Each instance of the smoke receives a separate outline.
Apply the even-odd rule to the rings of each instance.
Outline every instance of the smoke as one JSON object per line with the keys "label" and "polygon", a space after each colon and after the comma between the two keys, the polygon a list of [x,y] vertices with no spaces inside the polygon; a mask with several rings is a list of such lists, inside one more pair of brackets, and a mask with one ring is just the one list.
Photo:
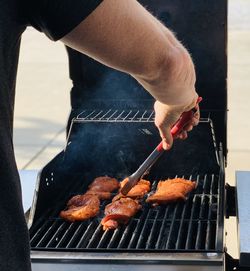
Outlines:
{"label": "smoke", "polygon": [[[98,176],[107,175],[122,179],[133,173],[142,163],[158,144],[160,140],[157,130],[152,122],[100,122],[96,121],[90,122],[78,121],[73,124],[74,128],[69,138],[70,143],[66,149],[65,154],[65,164],[72,170],[79,173],[90,182],[94,178]],[[188,139],[184,141],[175,141],[173,147],[170,151],[166,151],[159,160],[152,168],[149,177],[150,179],[178,175],[212,174],[218,171],[218,162],[216,156],[216,151],[209,121],[206,123],[202,123],[191,132]]]}

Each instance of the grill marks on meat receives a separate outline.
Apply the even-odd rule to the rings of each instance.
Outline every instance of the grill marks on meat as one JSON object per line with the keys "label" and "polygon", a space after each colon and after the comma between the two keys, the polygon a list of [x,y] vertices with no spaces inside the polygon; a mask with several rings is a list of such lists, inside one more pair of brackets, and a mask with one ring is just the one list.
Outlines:
{"label": "grill marks on meat", "polygon": [[[143,198],[145,194],[146,194],[150,191],[151,187],[151,183],[149,181],[142,179],[128,192],[128,194],[127,195],[123,195],[122,193],[117,194],[113,199],[112,201],[115,201],[123,197],[135,199],[139,199]],[[120,184],[120,191],[128,181],[128,178],[125,178]]]}
{"label": "grill marks on meat", "polygon": [[95,216],[99,213],[100,205],[100,201],[98,197],[97,196],[89,195],[77,195],[70,199],[67,204],[67,210],[65,210],[60,212],[60,217],[66,220],[71,222],[80,221],[86,220]]}
{"label": "grill marks on meat", "polygon": [[120,187],[120,185],[117,179],[106,176],[102,177],[99,177],[95,178],[93,182],[89,185],[88,190],[86,193],[86,194],[98,196],[100,200],[106,200],[111,198],[111,192],[115,191],[116,190]]}
{"label": "grill marks on meat", "polygon": [[102,220],[101,223],[103,226],[103,230],[110,229],[116,229],[119,225],[120,224],[127,224],[130,218],[134,216],[141,208],[141,206],[137,200],[134,200],[130,198],[120,198],[120,199],[109,204],[105,207],[105,216]]}
{"label": "grill marks on meat", "polygon": [[176,178],[174,179],[169,179],[164,181],[160,181],[157,186],[157,189],[155,193],[147,198],[146,202],[151,203],[156,206],[157,205],[166,204],[172,202],[174,202],[180,200],[186,200],[186,195],[190,192],[196,188],[196,182],[187,180],[182,178]]}

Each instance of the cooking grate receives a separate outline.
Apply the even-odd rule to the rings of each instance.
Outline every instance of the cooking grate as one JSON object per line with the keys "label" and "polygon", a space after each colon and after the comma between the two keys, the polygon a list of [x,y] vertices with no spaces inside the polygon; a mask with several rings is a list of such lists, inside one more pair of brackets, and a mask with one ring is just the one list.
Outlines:
{"label": "cooking grate", "polygon": [[[80,250],[110,250],[117,251],[126,250],[149,251],[153,250],[166,251],[217,251],[220,245],[217,239],[219,229],[220,213],[220,179],[220,175],[199,175],[197,176],[181,176],[197,181],[198,185],[197,189],[190,194],[186,202],[173,203],[165,206],[160,206],[153,208],[149,205],[143,202],[143,208],[135,217],[131,219],[128,225],[124,225],[115,230],[111,230],[103,231],[100,222],[104,214],[104,208],[109,201],[103,202],[99,216],[88,221],[71,223],[64,221],[58,217],[59,212],[63,209],[66,203],[65,199],[59,203],[56,209],[52,209],[44,216],[39,219],[30,229],[31,245],[32,249],[42,250],[45,249],[71,250],[75,251]],[[155,189],[158,181],[155,181],[151,187]],[[84,193],[79,188],[78,193]]]}
{"label": "cooking grate", "polygon": [[[153,122],[155,117],[155,112],[152,110],[114,110],[116,109],[100,110],[96,109],[94,110],[84,110],[79,114],[77,116],[74,120],[74,122],[80,122],[84,121],[89,122],[143,122]],[[210,113],[208,112],[202,112],[202,115],[200,119],[200,122],[205,122],[209,121],[210,117]]]}
{"label": "cooking grate", "polygon": [[146,111],[138,110],[118,110],[110,109],[108,110],[85,110],[80,113],[77,117],[76,120],[93,121],[131,121],[135,122],[140,121],[152,121],[154,118],[154,111],[152,110],[144,110]]}

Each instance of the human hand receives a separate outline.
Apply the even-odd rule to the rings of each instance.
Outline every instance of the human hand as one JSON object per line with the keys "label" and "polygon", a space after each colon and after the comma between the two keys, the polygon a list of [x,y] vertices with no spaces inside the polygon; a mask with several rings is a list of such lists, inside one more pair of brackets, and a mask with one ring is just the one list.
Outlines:
{"label": "human hand", "polygon": [[154,106],[155,110],[155,124],[159,130],[160,135],[163,143],[163,147],[165,150],[170,149],[173,143],[173,138],[171,133],[171,129],[176,123],[179,119],[182,113],[190,110],[194,108],[197,109],[193,116],[190,120],[183,128],[181,132],[175,137],[183,140],[188,137],[188,132],[192,130],[194,126],[198,125],[200,116],[199,106],[197,103],[197,95],[188,106],[179,106],[167,105],[160,102],[156,101]]}

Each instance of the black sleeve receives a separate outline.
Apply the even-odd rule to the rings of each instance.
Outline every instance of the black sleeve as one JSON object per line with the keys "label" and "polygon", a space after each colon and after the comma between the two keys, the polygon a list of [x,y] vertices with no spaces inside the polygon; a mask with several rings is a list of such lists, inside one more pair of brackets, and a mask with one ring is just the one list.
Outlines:
{"label": "black sleeve", "polygon": [[103,0],[27,0],[26,2],[27,4],[25,8],[29,23],[31,25],[40,31],[44,32],[49,38],[55,41],[60,39],[67,34],[72,30],[90,14]]}

